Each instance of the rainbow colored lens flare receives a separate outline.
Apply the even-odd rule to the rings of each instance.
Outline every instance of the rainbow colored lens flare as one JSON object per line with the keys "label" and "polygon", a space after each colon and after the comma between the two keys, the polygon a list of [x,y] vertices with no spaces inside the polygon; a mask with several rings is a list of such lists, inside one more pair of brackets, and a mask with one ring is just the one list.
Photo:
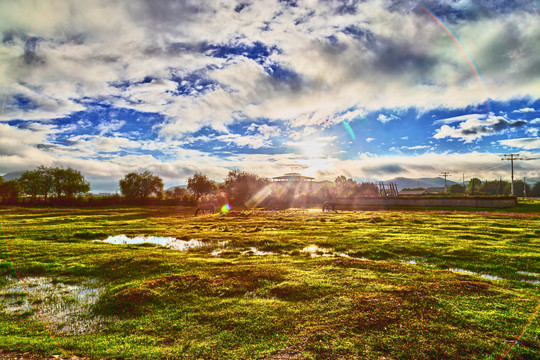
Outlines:
{"label": "rainbow colored lens flare", "polygon": [[420,7],[434,20],[441,26],[458,46],[464,54],[474,74],[475,73],[479,83],[480,87],[483,88],[486,98],[487,117],[489,117],[491,113],[490,97],[487,88],[477,65],[469,51],[465,46],[465,45],[451,27],[438,16],[431,10],[424,6]]}
{"label": "rainbow colored lens flare", "polygon": [[350,122],[344,121],[342,123],[346,130],[348,132],[354,142],[356,139],[356,137],[353,130],[352,129],[349,123]]}
{"label": "rainbow colored lens flare", "polygon": [[221,211],[221,212],[225,213],[229,211],[230,211],[231,207],[230,204],[226,204],[222,206]]}

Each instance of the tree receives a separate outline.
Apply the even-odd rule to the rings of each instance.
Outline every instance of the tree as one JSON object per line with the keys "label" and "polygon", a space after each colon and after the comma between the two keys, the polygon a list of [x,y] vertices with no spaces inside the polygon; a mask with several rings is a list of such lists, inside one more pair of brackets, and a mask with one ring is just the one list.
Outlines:
{"label": "tree", "polygon": [[137,173],[133,172],[128,174],[122,179],[119,182],[120,189],[123,196],[129,199],[143,200],[153,194],[159,197],[163,194],[163,182],[161,178],[147,171],[141,173]]}
{"label": "tree", "polygon": [[507,184],[510,184],[506,181],[499,180],[495,180],[493,181],[489,181],[485,183],[484,184],[483,189],[487,196],[488,195],[501,195],[505,194],[505,189]]}
{"label": "tree", "polygon": [[188,178],[188,184],[187,189],[196,195],[197,200],[202,196],[208,194],[215,193],[217,186],[215,182],[211,180],[209,180],[207,176],[200,173],[196,172],[192,177]]}
{"label": "tree", "polygon": [[62,169],[61,176],[62,174],[62,189],[64,193],[67,198],[71,198],[77,194],[86,193],[90,191],[90,184],[85,179],[83,175],[78,171],[71,168],[66,169]]}
{"label": "tree", "polygon": [[39,175],[41,186],[41,193],[44,197],[45,203],[47,200],[48,194],[53,191],[52,190],[54,180],[53,178],[52,169],[46,167],[42,165],[42,166],[38,167],[35,171],[37,171]]}
{"label": "tree", "polygon": [[448,192],[454,194],[464,194],[466,191],[465,187],[463,185],[459,184],[455,183],[457,184],[453,184],[448,188]]}
{"label": "tree", "polygon": [[177,186],[172,189],[166,190],[165,193],[165,197],[169,199],[180,199],[187,195],[187,193],[188,193],[186,189],[179,186]]}
{"label": "tree", "polygon": [[481,189],[482,182],[480,179],[476,178],[471,178],[467,186],[467,193],[471,195],[474,195],[479,193]]}
{"label": "tree", "polygon": [[17,179],[12,179],[14,180],[4,181],[0,183],[0,197],[2,198],[2,202],[7,203],[16,203],[19,195],[19,185]]}
{"label": "tree", "polygon": [[379,194],[379,189],[377,185],[373,183],[369,182],[365,183],[357,184],[354,187],[354,193],[355,195],[371,197],[377,197]]}
{"label": "tree", "polygon": [[89,183],[85,180],[83,175],[78,171],[71,168],[64,169],[60,168],[49,168],[48,170],[51,175],[53,180],[51,189],[56,195],[57,199],[59,199],[61,195],[65,195],[68,198],[72,198],[76,194],[83,193],[87,193],[90,189]]}
{"label": "tree", "polygon": [[43,192],[43,185],[41,179],[40,172],[36,170],[30,170],[24,172],[19,178],[19,183],[21,191],[27,195],[29,195],[32,197],[32,201],[36,201],[37,195],[41,195]]}
{"label": "tree", "polygon": [[531,196],[538,197],[540,197],[540,181],[538,182],[536,182],[531,190]]}
{"label": "tree", "polygon": [[237,170],[233,170],[228,173],[222,186],[223,189],[232,205],[245,206],[247,201],[251,199],[269,183],[269,179],[262,178],[257,175]]}
{"label": "tree", "polygon": [[[531,196],[531,189],[529,185],[522,180],[514,180],[514,194],[518,197]],[[505,193],[506,193],[510,194],[511,190],[511,185],[512,184],[508,183],[505,188]]]}
{"label": "tree", "polygon": [[339,196],[351,196],[353,192],[355,189],[356,181],[350,178],[348,179],[343,175],[337,176],[334,182],[336,189],[337,192]]}

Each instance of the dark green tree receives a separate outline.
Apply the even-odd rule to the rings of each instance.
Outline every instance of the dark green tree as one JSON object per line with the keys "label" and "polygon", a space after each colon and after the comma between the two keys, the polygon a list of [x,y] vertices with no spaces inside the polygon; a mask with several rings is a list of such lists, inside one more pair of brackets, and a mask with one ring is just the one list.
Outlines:
{"label": "dark green tree", "polygon": [[531,190],[531,196],[538,197],[540,197],[540,181],[535,183]]}
{"label": "dark green tree", "polygon": [[222,189],[226,194],[231,204],[239,206],[246,206],[246,202],[251,199],[269,183],[268,179],[260,177],[257,175],[237,170],[233,170],[229,172],[222,185]]}
{"label": "dark green tree", "polygon": [[353,191],[354,195],[372,197],[377,197],[379,194],[379,189],[377,185],[373,183],[369,182],[364,182],[360,184],[356,184]]}
{"label": "dark green tree", "polygon": [[71,168],[64,169],[62,168],[49,168],[48,170],[53,180],[51,189],[58,199],[64,194],[67,198],[72,198],[75,194],[86,193],[90,190],[90,185],[84,178],[84,176],[78,171]]}
{"label": "dark green tree", "polygon": [[88,193],[90,190],[90,184],[85,179],[81,172],[71,168],[66,169],[62,169],[62,188],[64,195],[68,198],[72,198],[74,195]]}
{"label": "dark green tree", "polygon": [[211,180],[205,175],[201,174],[203,173],[196,172],[192,177],[188,178],[188,184],[187,189],[192,192],[196,196],[197,200],[202,196],[208,194],[212,194],[216,192],[217,186],[215,182]]}
{"label": "dark green tree", "polygon": [[463,185],[459,184],[455,183],[457,184],[453,184],[448,188],[448,192],[454,194],[464,194],[466,191],[465,187]]}
{"label": "dark green tree", "polygon": [[355,190],[356,183],[357,182],[350,178],[348,179],[343,175],[339,175],[334,181],[334,185],[335,185],[338,196],[342,196],[344,197],[351,196]]}
{"label": "dark green tree", "polygon": [[0,185],[0,197],[2,198],[2,202],[5,203],[16,203],[20,192],[19,187],[18,181],[15,179],[14,179],[7,181],[3,181]]}
{"label": "dark green tree", "polygon": [[158,197],[161,197],[163,192],[163,182],[161,178],[147,171],[140,173],[133,172],[128,174],[122,179],[119,182],[120,189],[123,196],[130,199],[144,200],[153,194]]}
{"label": "dark green tree", "polygon": [[471,195],[477,195],[481,192],[482,182],[480,179],[476,178],[471,178],[467,186],[467,193]]}
{"label": "dark green tree", "polygon": [[505,193],[505,189],[507,184],[510,184],[506,181],[499,180],[495,180],[493,181],[487,181],[489,182],[483,184],[483,190],[486,195],[504,195]]}
{"label": "dark green tree", "polygon": [[172,189],[166,190],[165,193],[165,197],[169,199],[180,199],[187,195],[188,193],[188,191],[186,189],[179,186],[177,186]]}
{"label": "dark green tree", "polygon": [[[531,196],[531,189],[529,185],[522,180],[514,180],[514,194],[518,197]],[[511,192],[511,183],[508,183],[505,187],[505,193],[510,194]]]}
{"label": "dark green tree", "polygon": [[41,192],[40,194],[44,196],[44,200],[47,201],[48,194],[53,192],[52,191],[53,185],[54,184],[54,180],[52,168],[48,168],[42,165],[35,170],[39,174],[41,186]]}
{"label": "dark green tree", "polygon": [[43,194],[43,184],[42,184],[40,172],[36,170],[28,170],[23,173],[19,178],[20,189],[23,193],[32,197],[32,201],[36,200],[37,196]]}

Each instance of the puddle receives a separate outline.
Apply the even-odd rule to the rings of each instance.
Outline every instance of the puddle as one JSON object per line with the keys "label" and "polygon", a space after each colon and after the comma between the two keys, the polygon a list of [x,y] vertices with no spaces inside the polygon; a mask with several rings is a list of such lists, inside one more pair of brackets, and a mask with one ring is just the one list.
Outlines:
{"label": "puddle", "polygon": [[523,271],[517,271],[518,274],[525,275],[533,277],[540,277],[540,273],[529,272]]}
{"label": "puddle", "polygon": [[350,259],[365,261],[369,261],[369,259],[364,257],[359,257],[351,256],[345,253],[337,253],[339,254],[334,254],[337,256]]}
{"label": "puddle", "polygon": [[264,256],[275,255],[275,253],[262,251],[255,247],[251,247],[250,250],[243,251],[242,254],[245,255],[247,254],[251,255]]}
{"label": "puddle", "polygon": [[322,248],[316,245],[312,245],[305,247],[300,251],[305,253],[309,253],[311,257],[317,257],[324,256],[328,257],[333,256],[333,250],[328,248]]}
{"label": "puddle", "polygon": [[410,260],[403,260],[402,262],[415,265],[416,264],[419,262],[413,259]]}
{"label": "puddle", "polygon": [[[144,236],[128,237],[125,235],[118,235],[116,236],[111,236],[103,240],[97,240],[98,242],[102,242],[119,245],[130,244],[153,244],[169,248],[175,250],[186,251],[190,249],[200,248],[210,246],[215,246],[215,243],[209,242],[204,242],[196,239],[192,239],[188,241],[180,240],[173,237]],[[223,246],[228,242],[226,241],[216,243],[219,246]]]}
{"label": "puddle", "polygon": [[82,285],[71,285],[56,281],[53,283],[52,279],[45,277],[27,277],[20,280],[9,276],[4,278],[6,286],[0,290],[0,311],[13,315],[19,315],[34,312],[48,330],[66,335],[79,335],[93,332],[101,328],[106,320],[111,320],[111,318],[102,316],[94,316],[91,310],[105,289],[94,279],[85,281]]}
{"label": "puddle", "polygon": [[446,270],[448,270],[454,272],[465,274],[478,276],[489,280],[493,280],[502,281],[507,280],[503,278],[495,275],[483,274],[482,274],[467,270],[458,268],[450,268]]}

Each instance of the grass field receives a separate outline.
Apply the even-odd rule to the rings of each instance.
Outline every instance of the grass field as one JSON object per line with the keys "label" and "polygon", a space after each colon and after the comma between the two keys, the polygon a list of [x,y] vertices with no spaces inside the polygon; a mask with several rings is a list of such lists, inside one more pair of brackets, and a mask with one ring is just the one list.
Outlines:
{"label": "grass field", "polygon": [[[421,210],[391,210],[327,213],[305,210],[269,211],[242,211],[193,217],[193,209],[170,207],[82,209],[50,208],[0,208],[4,243],[0,257],[0,349],[45,354],[77,355],[92,358],[164,359],[499,359],[509,351],[506,359],[540,359],[540,322],[537,313],[540,302],[540,202],[530,201],[515,209],[485,211]],[[144,244],[111,244],[100,241],[112,235],[173,237],[186,242],[187,250]]]}

